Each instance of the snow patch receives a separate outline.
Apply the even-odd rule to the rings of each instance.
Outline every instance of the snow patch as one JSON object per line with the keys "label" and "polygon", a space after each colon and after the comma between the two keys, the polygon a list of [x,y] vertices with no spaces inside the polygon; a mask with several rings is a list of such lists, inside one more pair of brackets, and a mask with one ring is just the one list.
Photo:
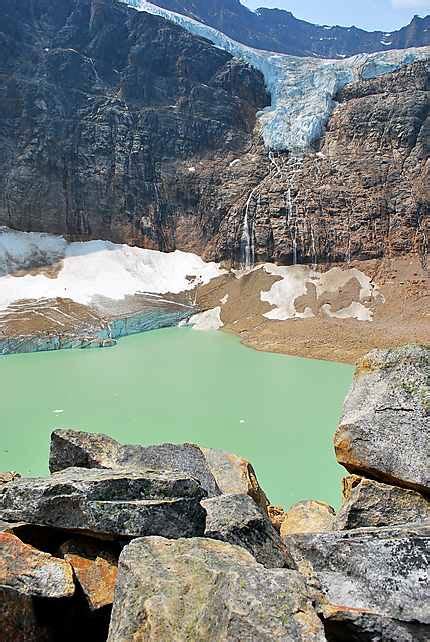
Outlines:
{"label": "snow patch", "polygon": [[[313,307],[318,308],[329,317],[341,319],[352,318],[362,321],[372,321],[373,311],[367,306],[371,303],[383,301],[378,289],[372,282],[371,278],[356,268],[344,269],[337,267],[333,268],[326,272],[319,272],[307,266],[277,266],[265,263],[264,268],[267,273],[282,277],[283,279],[274,283],[269,291],[261,291],[260,299],[276,307],[263,315],[267,318],[279,320],[314,318],[315,314],[311,307],[307,306],[300,310],[296,308],[297,299],[306,295],[312,298]],[[323,296],[336,296],[341,294],[343,288],[349,283],[354,278],[360,287],[357,301],[351,301],[345,308],[333,310],[331,303],[318,304]]]}
{"label": "snow patch", "polygon": [[229,298],[229,294],[226,294],[222,299],[221,297],[220,302],[223,306],[224,305],[228,302]]}
{"label": "snow patch", "polygon": [[224,325],[222,321],[220,316],[221,312],[221,306],[216,306],[218,307],[197,314],[193,316],[189,319],[188,324],[192,326],[194,330],[204,331],[213,330],[217,330]]}
{"label": "snow patch", "polygon": [[398,69],[403,65],[416,61],[430,58],[430,47],[362,54],[340,60],[330,60],[317,58],[303,58],[254,49],[235,41],[216,29],[180,14],[169,11],[144,0],[122,0],[138,10],[161,16],[197,35],[209,39],[214,45],[247,62],[262,73],[272,98],[272,105],[258,114],[264,141],[267,147],[274,150],[289,150],[295,152],[302,152],[308,149],[322,134],[335,104],[333,98],[338,91],[347,84],[358,80],[376,77]]}
{"label": "snow patch", "polygon": [[[160,294],[181,292],[192,289],[198,284],[205,284],[225,272],[215,263],[205,263],[198,255],[179,251],[166,253],[102,241],[77,242],[68,244],[62,237],[44,234],[15,232],[2,228],[0,234],[0,310],[4,310],[12,303],[20,300],[66,298],[88,306],[98,296],[116,300],[138,293]],[[27,272],[35,266],[48,266],[59,263],[59,268],[55,277],[50,278],[42,274],[31,275]]]}

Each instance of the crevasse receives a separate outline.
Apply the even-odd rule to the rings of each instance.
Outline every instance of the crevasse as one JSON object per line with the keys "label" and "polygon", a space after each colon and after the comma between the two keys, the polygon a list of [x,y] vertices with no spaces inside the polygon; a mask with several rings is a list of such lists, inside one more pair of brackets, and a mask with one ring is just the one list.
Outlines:
{"label": "crevasse", "polygon": [[362,79],[370,79],[397,70],[403,65],[416,61],[430,59],[430,47],[383,51],[370,54],[361,54],[341,60],[330,60],[315,58],[304,58],[254,49],[235,41],[219,31],[195,20],[154,5],[144,0],[122,0],[127,4],[139,10],[163,17],[197,35],[209,39],[216,46],[247,62],[262,73],[272,100],[272,105],[258,114],[265,145],[270,149],[278,151],[289,150],[293,152],[302,152],[309,148],[322,134],[335,103],[333,99],[336,93],[347,84]]}

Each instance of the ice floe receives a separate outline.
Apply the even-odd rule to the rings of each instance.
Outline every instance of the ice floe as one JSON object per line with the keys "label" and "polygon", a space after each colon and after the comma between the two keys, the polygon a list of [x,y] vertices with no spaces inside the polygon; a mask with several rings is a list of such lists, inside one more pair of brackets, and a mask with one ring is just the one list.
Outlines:
{"label": "ice floe", "polygon": [[254,49],[235,41],[216,29],[185,16],[154,5],[144,0],[122,0],[127,4],[139,10],[163,17],[197,35],[209,39],[214,45],[247,62],[262,73],[272,99],[272,105],[258,114],[265,146],[274,150],[290,150],[294,152],[302,152],[309,148],[322,134],[335,104],[334,97],[339,90],[350,82],[376,77],[398,69],[403,65],[430,58],[430,47],[383,51],[369,54],[361,54],[339,60],[298,57]]}

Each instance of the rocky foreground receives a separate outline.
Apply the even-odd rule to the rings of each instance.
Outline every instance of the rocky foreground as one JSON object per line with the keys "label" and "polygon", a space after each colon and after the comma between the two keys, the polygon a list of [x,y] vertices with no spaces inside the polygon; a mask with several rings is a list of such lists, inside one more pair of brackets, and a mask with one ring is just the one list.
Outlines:
{"label": "rocky foreground", "polygon": [[123,445],[107,436],[59,429],[52,434],[49,478],[25,479],[14,473],[0,474],[0,618],[2,642],[90,639],[94,641],[250,641],[331,641],[412,642],[430,639],[430,502],[429,432],[430,428],[430,348],[411,346],[392,351],[371,353],[359,364],[334,441],[337,459],[350,473],[343,481],[343,503],[339,512],[319,501],[303,501],[287,511],[270,505],[250,463],[236,456],[190,444],[146,446]]}

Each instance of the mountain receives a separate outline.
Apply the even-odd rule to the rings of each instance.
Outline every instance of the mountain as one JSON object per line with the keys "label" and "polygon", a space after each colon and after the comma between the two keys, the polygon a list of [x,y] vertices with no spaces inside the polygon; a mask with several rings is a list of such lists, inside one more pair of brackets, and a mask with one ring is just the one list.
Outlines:
{"label": "mountain", "polygon": [[[42,231],[63,234],[72,239],[101,238],[159,249],[206,244],[219,223],[219,213],[205,202],[208,192],[215,191],[221,166],[250,149],[257,111],[270,103],[261,74],[220,49],[161,18],[135,11],[113,0],[25,0],[0,0],[0,224],[27,231]],[[222,214],[224,205],[222,197],[217,207]]]}
{"label": "mountain", "polygon": [[[327,26],[320,26],[295,18],[291,12],[279,9],[260,8],[254,12],[243,6],[239,0],[153,0],[152,4],[189,16],[216,28],[235,40],[256,48],[299,56],[317,56],[327,58],[340,58],[360,53],[367,53],[390,49],[400,49],[430,45],[430,15],[423,18],[415,16],[410,24],[397,31],[389,33],[381,31],[369,32],[355,27]],[[138,6],[140,0],[133,0],[129,3]]]}
{"label": "mountain", "polygon": [[[402,67],[389,55],[360,59],[367,73],[349,75],[340,85],[336,75],[314,97],[328,106],[322,130],[319,101],[304,103],[308,115],[292,112],[280,94],[277,120],[268,121],[275,111],[265,109],[279,92],[279,74],[272,77],[269,97],[262,74],[249,64],[166,19],[109,0],[16,0],[0,0],[0,224],[24,231],[43,231],[65,235],[70,240],[104,239],[151,249],[192,251],[206,258],[242,263],[247,252],[257,261],[276,261],[283,264],[371,259],[415,252],[426,258],[430,207],[428,154],[430,100],[429,61],[423,60]],[[265,147],[262,137],[262,122],[276,132],[306,129],[315,133],[311,146],[297,154],[286,147],[279,152]],[[318,88],[321,63],[284,58],[282,63],[296,75],[292,88],[307,96],[307,89]],[[288,73],[281,88],[288,92]],[[286,117],[293,117],[291,127],[285,127]],[[337,61],[335,67],[343,70],[344,61]],[[415,59],[407,51],[403,60]]]}

